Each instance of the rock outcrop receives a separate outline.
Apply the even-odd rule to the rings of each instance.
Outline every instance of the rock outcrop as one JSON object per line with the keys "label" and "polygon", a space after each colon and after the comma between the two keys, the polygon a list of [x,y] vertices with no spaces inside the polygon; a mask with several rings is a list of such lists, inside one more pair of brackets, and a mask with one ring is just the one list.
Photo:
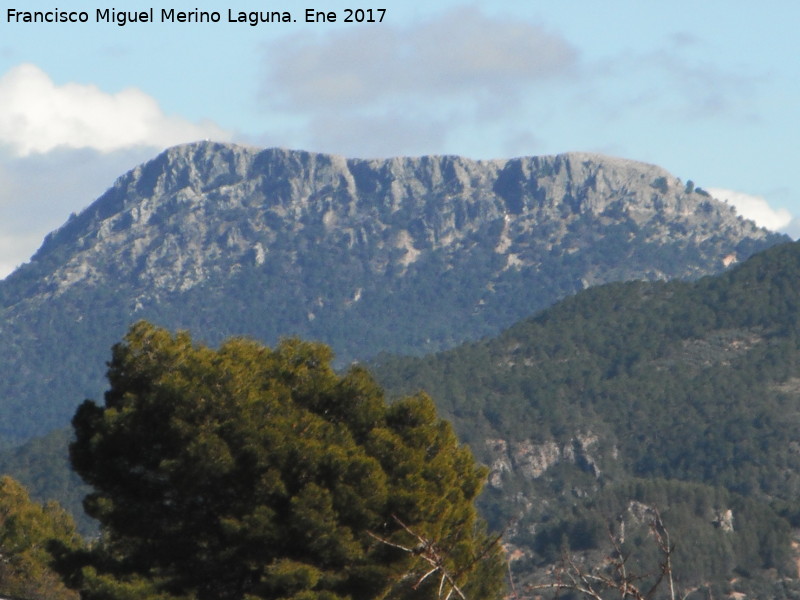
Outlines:
{"label": "rock outcrop", "polygon": [[[503,489],[503,478],[506,473],[529,481],[541,478],[552,467],[563,462],[577,466],[583,470],[589,472],[596,478],[600,476],[600,458],[597,453],[600,440],[595,434],[583,433],[576,436],[567,442],[560,444],[552,440],[536,443],[531,440],[512,442],[502,439],[492,439],[486,440],[490,471],[488,481],[489,485],[497,489]],[[612,449],[610,459],[616,459],[616,452]]]}
{"label": "rock outcrop", "polygon": [[635,255],[620,265],[588,264],[579,272],[582,287],[618,278],[659,278],[696,276],[722,268],[743,242],[765,242],[771,235],[737,216],[732,208],[683,183],[659,167],[626,160],[581,153],[477,162],[454,156],[351,161],[338,156],[274,149],[263,150],[231,145],[200,143],[173,148],[121,177],[105,195],[46,239],[32,263],[51,263],[53,254],[61,258],[42,274],[42,293],[58,295],[76,284],[95,284],[111,275],[132,281],[142,299],[156,298],[165,292],[183,292],[209,279],[227,276],[245,266],[262,264],[271,252],[284,247],[300,254],[308,245],[318,244],[338,248],[360,258],[372,276],[403,275],[412,264],[437,251],[450,261],[479,245],[496,256],[495,278],[508,269],[546,271],[550,257],[571,257],[573,262],[602,240],[611,240],[624,256],[626,248],[693,248],[672,265],[657,265]]}

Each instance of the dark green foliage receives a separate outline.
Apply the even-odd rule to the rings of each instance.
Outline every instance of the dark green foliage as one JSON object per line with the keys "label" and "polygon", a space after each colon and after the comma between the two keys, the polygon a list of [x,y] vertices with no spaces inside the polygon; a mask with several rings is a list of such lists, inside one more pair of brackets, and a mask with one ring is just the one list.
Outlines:
{"label": "dark green foliage", "polygon": [[73,515],[79,530],[84,536],[90,537],[96,533],[96,523],[87,517],[82,509],[82,499],[89,489],[72,470],[69,462],[68,445],[72,438],[72,429],[63,428],[43,437],[34,439],[20,447],[0,451],[0,473],[8,474],[25,486],[35,501],[42,502],[55,499],[62,506]]}
{"label": "dark green foliage", "polygon": [[77,600],[77,594],[66,588],[52,567],[58,556],[67,551],[79,549],[81,542],[72,520],[66,512],[53,502],[41,505],[31,501],[25,488],[7,475],[0,479],[0,570],[0,595],[7,595],[34,600]]}
{"label": "dark green foliage", "polygon": [[5,395],[0,399],[0,412],[6,410],[13,418],[0,419],[0,447],[18,445],[36,435],[43,435],[55,429],[66,427],[75,409],[75,399],[93,396],[102,392],[103,358],[98,352],[98,343],[109,347],[123,335],[130,319],[130,309],[125,306],[120,306],[114,290],[107,286],[100,286],[88,297],[76,290],[70,290],[20,317],[17,305],[0,308],[4,342],[0,349],[3,359],[0,365],[0,380]]}
{"label": "dark green foliage", "polygon": [[[790,532],[785,523],[768,505],[733,494],[721,488],[672,480],[631,478],[623,483],[606,485],[597,494],[554,512],[546,522],[539,524],[535,535],[517,535],[515,542],[527,544],[535,550],[541,565],[557,561],[565,545],[572,552],[609,551],[609,533],[622,540],[622,549],[631,556],[629,567],[644,573],[658,562],[658,550],[652,542],[649,529],[652,510],[658,509],[675,545],[675,552],[672,558],[676,580],[684,588],[712,580],[722,580],[735,571],[749,571],[751,575],[775,568],[782,576],[791,576],[797,572],[790,560]],[[532,524],[525,518],[520,525],[523,530]],[[598,552],[588,552],[588,556],[596,556]]]}
{"label": "dark green foliage", "polygon": [[[800,417],[800,244],[786,244],[760,254],[728,273],[692,282],[611,284],[585,291],[517,325],[497,338],[424,359],[382,357],[373,369],[380,383],[396,394],[426,388],[480,458],[490,464],[498,457],[490,451],[486,440],[503,439],[509,444],[553,444],[559,448],[573,448],[581,435],[599,440],[586,452],[594,467],[566,457],[539,476],[497,472],[498,486],[483,496],[481,506],[495,528],[524,513],[519,542],[551,560],[559,555],[563,542],[580,551],[602,539],[598,527],[635,496],[627,486],[631,478],[657,480],[668,489],[655,500],[681,536],[693,540],[680,560],[689,578],[727,580],[735,569],[750,569],[749,578],[772,569],[784,572],[789,554],[789,520],[797,520],[800,492],[800,456],[796,451]],[[693,507],[690,496],[702,505],[732,508],[736,532],[722,545],[707,513]],[[618,489],[619,498],[611,513],[600,510],[599,498]],[[528,506],[512,499],[521,497],[534,501]],[[537,535],[524,533],[536,525]],[[691,491],[689,483],[705,486]]]}
{"label": "dark green foliage", "polygon": [[[400,523],[437,544],[446,558],[445,565],[470,597],[491,599],[502,591],[502,570],[497,549],[481,531],[473,504],[486,472],[475,464],[470,451],[458,443],[448,423],[439,419],[431,400],[420,394],[386,406],[380,389],[362,368],[354,367],[340,378],[330,369],[331,351],[324,346],[287,339],[273,351],[243,338],[226,341],[218,350],[194,345],[186,332],[174,335],[140,321],[114,349],[108,372],[110,387],[102,407],[87,400],[74,417],[76,440],[70,447],[74,468],[95,489],[84,501],[88,513],[102,523],[103,543],[84,559],[84,568],[71,577],[87,599],[128,598],[196,598],[203,600],[274,598],[404,598],[410,586],[431,567],[416,554],[403,552],[389,543],[415,547],[418,542]],[[434,574],[413,597],[435,597],[440,575]]]}
{"label": "dark green foliage", "polygon": [[651,187],[657,190],[663,194],[666,194],[668,191],[668,183],[666,177],[658,177],[651,183]]}
{"label": "dark green foliage", "polygon": [[[541,524],[540,532],[563,530],[538,539],[543,554],[558,555],[562,537],[580,547],[597,539],[597,525],[609,516],[572,508],[611,485],[622,486],[632,477],[696,483],[731,494],[737,535],[747,533],[749,541],[704,564],[700,546],[688,561],[725,580],[731,573],[715,570],[735,564],[739,572],[748,567],[747,581],[756,581],[765,566],[783,569],[789,524],[800,522],[800,467],[795,449],[799,422],[798,321],[800,274],[797,244],[786,245],[757,256],[725,275],[688,283],[617,284],[589,290],[519,324],[495,340],[471,344],[426,359],[381,357],[374,372],[391,392],[402,396],[424,388],[437,400],[440,411],[454,421],[459,434],[488,465],[494,460],[487,450],[486,439],[571,443],[577,433],[592,432],[602,441],[593,451],[600,473],[570,463],[552,467],[538,480],[503,475],[501,489],[490,487],[480,500],[483,513],[498,530],[520,515],[522,505],[512,498],[537,498],[526,518],[526,525]],[[746,522],[736,514],[745,499],[760,508],[748,509]],[[537,541],[520,529],[520,540],[532,548]],[[229,310],[232,316],[244,313],[244,305]],[[407,322],[401,319],[394,326],[403,331]],[[520,272],[507,271],[508,277],[524,277]],[[270,311],[253,315],[268,320]],[[47,476],[25,481],[47,482]],[[746,546],[753,555],[739,553]]]}

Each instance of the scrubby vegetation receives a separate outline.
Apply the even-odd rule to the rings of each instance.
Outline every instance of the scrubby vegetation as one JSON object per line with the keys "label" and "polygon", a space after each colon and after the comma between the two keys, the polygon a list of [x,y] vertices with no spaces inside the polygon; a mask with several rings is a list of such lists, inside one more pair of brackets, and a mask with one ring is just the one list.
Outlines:
{"label": "scrubby vegetation", "polygon": [[[374,367],[380,382],[397,393],[426,388],[463,438],[487,464],[504,463],[494,476],[495,486],[482,497],[482,508],[494,527],[515,523],[509,540],[529,552],[527,567],[548,565],[566,546],[575,551],[598,550],[607,539],[607,530],[635,501],[658,506],[682,543],[675,556],[689,582],[726,581],[744,573],[753,579],[771,571],[796,577],[790,546],[792,527],[800,506],[800,458],[796,434],[800,427],[800,245],[790,244],[762,253],[729,273],[693,282],[611,284],[585,291],[509,329],[502,336],[423,359],[383,357]],[[547,444],[556,449],[542,473],[525,472],[525,463]],[[733,515],[733,529],[723,534],[715,523],[717,512],[729,509]],[[486,440],[503,440],[509,450],[494,454]],[[591,449],[581,446],[581,438],[594,440]]]}
{"label": "scrubby vegetation", "polygon": [[[370,367],[380,384],[398,399],[426,390],[479,460],[491,467],[490,484],[478,501],[483,515],[515,552],[512,571],[521,582],[556,565],[566,550],[587,566],[607,555],[609,535],[626,526],[625,548],[648,565],[658,558],[648,549],[649,536],[637,519],[645,510],[658,509],[676,544],[673,560],[676,582],[687,589],[698,588],[716,597],[736,591],[755,597],[799,597],[793,534],[800,524],[800,452],[796,435],[800,422],[800,245],[788,244],[764,252],[723,275],[689,282],[611,284],[582,292],[512,327],[500,336],[425,358],[382,357]],[[336,376],[326,365],[323,378],[334,388],[349,381],[370,380],[361,368]],[[170,344],[210,357],[218,351],[195,349],[187,339],[167,337]],[[37,469],[47,461],[32,463],[24,452],[13,455],[14,464]],[[109,407],[83,408],[98,419]],[[107,505],[100,502],[94,514],[103,520]],[[289,351],[290,346],[279,346],[276,356]],[[166,440],[180,432],[162,431]],[[223,355],[235,346],[221,346]],[[316,362],[328,364],[328,354]],[[34,445],[45,450],[44,440]]]}

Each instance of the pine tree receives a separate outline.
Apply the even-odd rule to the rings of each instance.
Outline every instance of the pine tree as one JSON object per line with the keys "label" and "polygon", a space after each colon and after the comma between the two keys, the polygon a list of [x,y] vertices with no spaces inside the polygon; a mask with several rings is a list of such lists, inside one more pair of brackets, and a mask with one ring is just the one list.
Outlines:
{"label": "pine tree", "polygon": [[101,522],[103,542],[83,560],[83,569],[71,579],[88,599],[196,598],[200,600],[430,598],[458,594],[481,600],[497,597],[503,588],[500,550],[483,531],[473,505],[486,473],[457,440],[449,424],[438,418],[431,399],[421,394],[387,405],[382,391],[364,369],[356,366],[340,377],[331,368],[332,353],[326,346],[289,339],[272,351],[252,341],[232,338],[216,350],[193,343],[188,333],[173,334],[142,321],[132,327],[124,341],[114,347],[108,373],[110,385],[103,406],[84,401],[73,420],[76,437],[70,449],[74,469],[95,489],[83,502],[88,513]]}

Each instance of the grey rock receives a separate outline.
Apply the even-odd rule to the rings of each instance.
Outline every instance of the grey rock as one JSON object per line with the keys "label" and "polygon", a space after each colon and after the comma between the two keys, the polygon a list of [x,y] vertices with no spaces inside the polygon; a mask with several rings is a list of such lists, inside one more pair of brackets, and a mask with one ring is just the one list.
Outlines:
{"label": "grey rock", "polygon": [[[76,284],[92,285],[108,277],[112,266],[116,277],[132,280],[140,301],[157,299],[165,292],[183,292],[213,277],[225,277],[245,265],[262,263],[275,246],[287,242],[298,253],[308,244],[327,244],[348,249],[364,257],[369,272],[381,278],[390,270],[401,277],[411,265],[433,251],[450,259],[477,244],[476,236],[489,236],[486,246],[503,259],[498,274],[504,270],[541,270],[548,257],[579,254],[610,234],[611,226],[636,226],[626,236],[656,246],[709,248],[698,260],[688,259],[672,269],[642,269],[640,264],[588,267],[581,276],[581,287],[621,278],[692,277],[716,270],[743,240],[767,241],[771,234],[738,217],[730,206],[687,189],[682,182],[657,166],[584,153],[490,161],[473,161],[458,157],[399,158],[369,161],[278,149],[261,150],[233,145],[202,143],[176,147],[121,177],[107,193],[80,215],[49,236],[32,262],[43,262],[54,253],[66,257],[42,276],[40,294],[57,296]],[[579,236],[576,228],[589,218],[594,226]]]}

